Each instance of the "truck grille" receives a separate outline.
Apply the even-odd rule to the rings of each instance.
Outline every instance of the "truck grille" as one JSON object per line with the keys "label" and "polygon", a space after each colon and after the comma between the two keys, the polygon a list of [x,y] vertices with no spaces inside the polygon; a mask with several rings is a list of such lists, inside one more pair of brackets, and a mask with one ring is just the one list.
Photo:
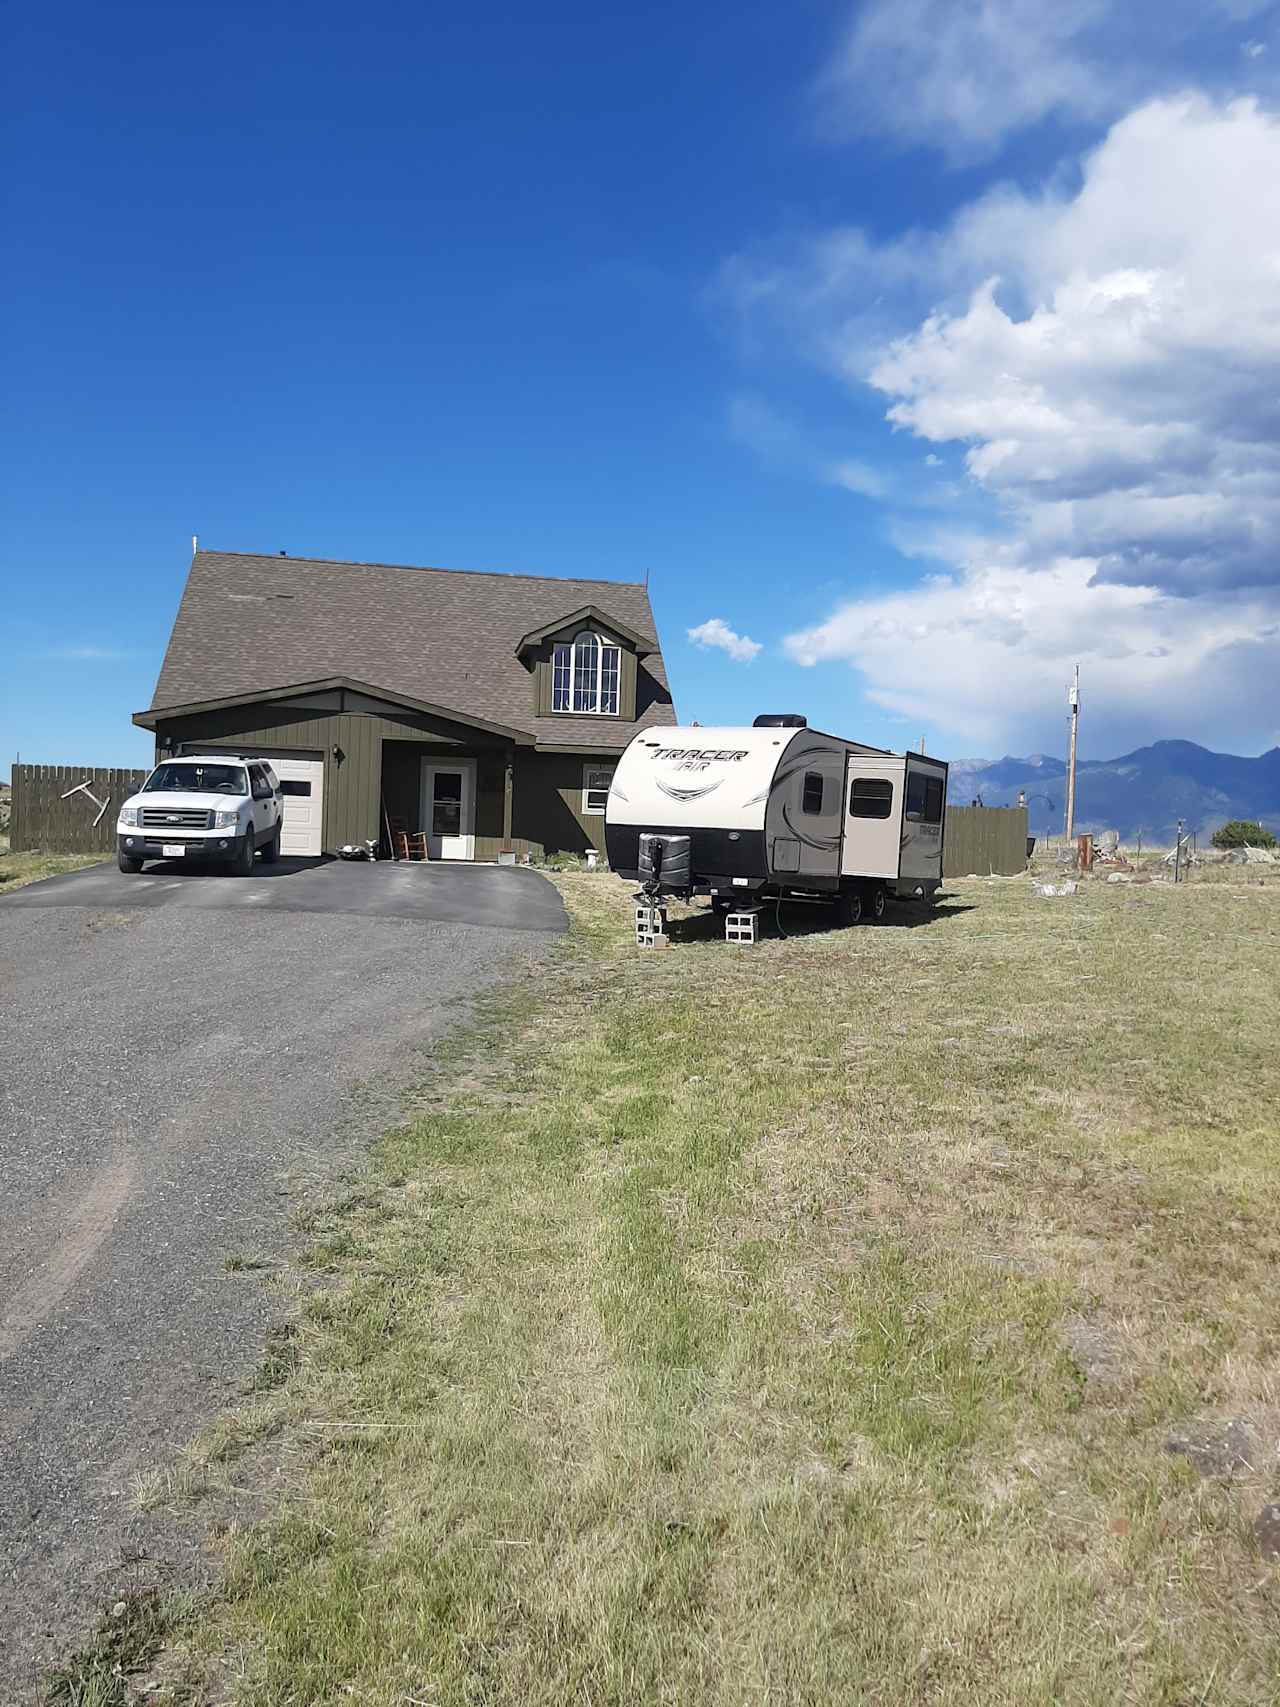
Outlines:
{"label": "truck grille", "polygon": [[141,815],[141,827],[167,830],[188,829],[206,830],[212,828],[214,814],[209,810],[143,808]]}

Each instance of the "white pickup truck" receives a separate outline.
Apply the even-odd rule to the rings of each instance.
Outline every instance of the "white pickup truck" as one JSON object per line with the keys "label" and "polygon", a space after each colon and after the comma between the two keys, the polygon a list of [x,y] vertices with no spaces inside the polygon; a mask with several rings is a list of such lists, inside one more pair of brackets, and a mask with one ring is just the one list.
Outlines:
{"label": "white pickup truck", "polygon": [[258,850],[268,863],[279,857],[283,813],[279,780],[268,761],[227,754],[198,754],[167,760],[158,765],[138,792],[123,803],[117,821],[117,860],[121,872],[138,873],[146,859],[222,862],[239,875],[251,875]]}

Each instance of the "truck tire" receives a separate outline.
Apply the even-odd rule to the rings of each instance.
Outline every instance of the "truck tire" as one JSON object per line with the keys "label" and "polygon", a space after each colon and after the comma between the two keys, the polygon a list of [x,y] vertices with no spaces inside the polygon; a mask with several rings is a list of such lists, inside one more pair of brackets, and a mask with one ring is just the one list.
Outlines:
{"label": "truck tire", "polygon": [[279,859],[282,825],[278,823],[270,840],[261,850],[263,862],[267,864],[275,863]]}
{"label": "truck tire", "polygon": [[138,874],[142,869],[143,863],[141,859],[129,856],[121,852],[118,855],[118,868],[122,873],[131,874]]}
{"label": "truck tire", "polygon": [[255,849],[252,828],[246,835],[238,852],[232,869],[236,875],[246,877],[252,875],[254,871]]}

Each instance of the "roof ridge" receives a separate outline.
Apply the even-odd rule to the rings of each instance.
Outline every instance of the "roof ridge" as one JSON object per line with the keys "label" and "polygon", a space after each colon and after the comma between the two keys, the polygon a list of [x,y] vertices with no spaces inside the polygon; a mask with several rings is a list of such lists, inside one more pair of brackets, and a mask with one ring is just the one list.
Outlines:
{"label": "roof ridge", "polygon": [[505,580],[520,579],[542,581],[555,581],[571,584],[636,588],[648,591],[648,582],[619,580],[605,577],[562,576],[551,574],[536,574],[520,571],[470,569],[446,566],[388,563],[370,560],[351,560],[289,555],[201,547],[194,553],[195,557],[206,555],[224,557],[249,558],[276,563],[305,563],[346,567],[373,568],[426,573],[479,576]]}

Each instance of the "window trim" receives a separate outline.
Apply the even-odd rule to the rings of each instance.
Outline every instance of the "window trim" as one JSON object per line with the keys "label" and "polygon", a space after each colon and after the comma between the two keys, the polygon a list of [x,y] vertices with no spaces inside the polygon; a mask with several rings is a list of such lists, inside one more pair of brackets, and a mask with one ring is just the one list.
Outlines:
{"label": "window trim", "polygon": [[[616,769],[616,763],[607,767],[598,763],[584,762],[582,769],[581,813],[583,817],[605,816],[608,795]],[[597,783],[593,785],[588,780],[592,775],[608,777],[603,788]],[[604,797],[600,805],[596,807],[590,804],[590,797],[593,793]]]}
{"label": "window trim", "polygon": [[[598,629],[581,629],[571,640],[554,642],[551,656],[551,711],[554,716],[621,717],[622,648],[620,643]],[[590,641],[595,652],[593,702],[589,708],[576,707],[580,670],[579,652],[587,653],[589,648],[581,643]],[[610,679],[611,709],[600,709],[606,694],[606,673]],[[566,703],[556,704],[559,692],[564,692]]]}
{"label": "window trim", "polygon": [[[942,823],[945,810],[945,789],[942,779],[933,775],[922,769],[909,769],[904,787],[904,819],[909,822],[933,825]],[[924,793],[924,801],[920,809],[910,809],[909,802],[912,782],[919,777]],[[937,790],[936,798],[937,808],[936,815],[929,815],[929,796],[931,787]]]}
{"label": "window trim", "polygon": [[[865,822],[881,822],[886,821],[893,816],[894,784],[891,778],[867,776],[853,776],[850,781],[848,811],[850,817]],[[877,797],[884,805],[884,811],[870,812],[854,811],[854,791],[864,784],[872,784],[878,789],[887,789],[887,795]]]}

